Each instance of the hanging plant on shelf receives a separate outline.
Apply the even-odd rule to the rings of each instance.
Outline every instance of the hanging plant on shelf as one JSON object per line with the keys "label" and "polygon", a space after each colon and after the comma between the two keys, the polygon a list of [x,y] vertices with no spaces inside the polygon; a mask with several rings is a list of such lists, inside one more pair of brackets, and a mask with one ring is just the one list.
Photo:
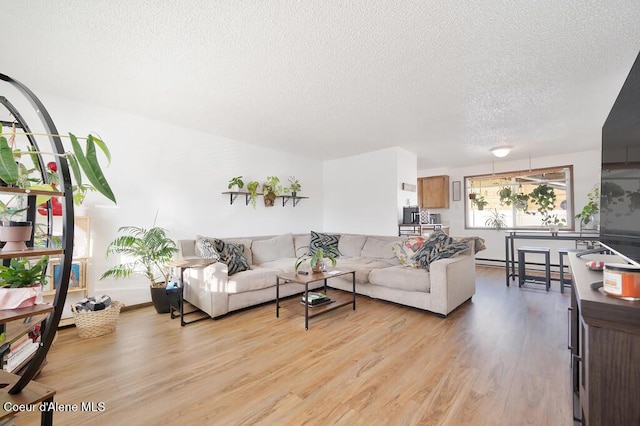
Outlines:
{"label": "hanging plant on shelf", "polygon": [[247,189],[250,195],[251,202],[252,206],[255,210],[256,205],[257,191],[259,186],[259,182],[255,181],[252,181],[247,184]]}

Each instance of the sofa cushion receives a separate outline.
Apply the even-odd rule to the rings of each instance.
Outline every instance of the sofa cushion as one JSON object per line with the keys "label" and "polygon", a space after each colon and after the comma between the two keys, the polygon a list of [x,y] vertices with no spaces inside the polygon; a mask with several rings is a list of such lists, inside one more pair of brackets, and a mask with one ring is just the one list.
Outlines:
{"label": "sofa cushion", "polygon": [[[276,281],[276,276],[279,271],[275,269],[258,267],[253,269],[240,272],[228,278],[227,289],[228,293],[239,293],[262,289],[271,287],[275,287]],[[274,291],[274,298],[275,296],[275,289]]]}
{"label": "sofa cushion", "polygon": [[452,257],[458,253],[468,249],[467,244],[459,242],[448,236],[442,230],[438,229],[431,233],[422,246],[413,257],[420,267],[428,271],[430,263],[436,260]]}
{"label": "sofa cushion", "polygon": [[325,253],[329,253],[335,257],[339,256],[338,244],[339,244],[340,235],[327,234],[311,231],[310,235],[309,254],[312,255],[316,252],[317,249],[322,248]]}
{"label": "sofa cushion", "polygon": [[263,263],[259,265],[262,268],[269,268],[281,271],[282,272],[288,272],[293,271],[295,266],[296,258],[282,258]]}
{"label": "sofa cushion", "polygon": [[306,234],[302,235],[294,235],[294,239],[295,257],[299,257],[308,254],[310,243],[310,234]]}
{"label": "sofa cushion", "polygon": [[290,233],[263,240],[253,240],[251,249],[253,260],[253,264],[260,265],[264,263],[283,258],[290,258],[295,256],[293,235]]}
{"label": "sofa cushion", "polygon": [[212,241],[207,238],[201,237],[196,238],[195,250],[195,254],[200,257],[205,259],[209,259],[217,261],[220,260],[220,255],[217,251]]}
{"label": "sofa cushion", "polygon": [[430,273],[423,269],[417,269],[405,266],[399,265],[394,267],[372,270],[369,276],[370,284],[408,291],[413,291],[430,292]]}
{"label": "sofa cushion", "polygon": [[[362,257],[355,258],[338,258],[337,261],[336,269],[343,270],[351,269],[355,270],[356,283],[363,284],[369,282],[369,275],[372,271],[377,269],[388,268],[392,266],[390,263],[380,260]],[[350,276],[346,276],[346,279],[350,279]]]}
{"label": "sofa cushion", "polygon": [[362,257],[385,260],[390,263],[398,263],[397,259],[393,250],[393,247],[398,241],[389,241],[368,237],[362,249],[361,254]]}
{"label": "sofa cushion", "polygon": [[357,257],[361,256],[361,252],[364,245],[367,239],[367,237],[363,235],[341,235],[339,240],[338,245],[339,252],[341,256],[352,257]]}

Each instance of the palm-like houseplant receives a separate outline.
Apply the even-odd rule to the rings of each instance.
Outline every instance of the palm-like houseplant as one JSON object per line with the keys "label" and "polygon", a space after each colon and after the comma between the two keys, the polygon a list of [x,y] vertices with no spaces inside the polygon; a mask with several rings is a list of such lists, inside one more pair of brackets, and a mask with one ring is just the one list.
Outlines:
{"label": "palm-like houseplant", "polygon": [[162,295],[166,295],[166,284],[169,279],[169,265],[177,251],[175,242],[167,236],[167,231],[163,228],[155,226],[149,229],[133,226],[123,226],[117,231],[122,234],[109,244],[106,255],[118,254],[129,260],[125,263],[117,265],[104,272],[100,279],[111,277],[117,279],[129,277],[133,274],[143,275],[150,282],[151,294],[158,313],[165,313],[169,311],[168,300],[165,300],[167,306],[158,306],[164,305]]}

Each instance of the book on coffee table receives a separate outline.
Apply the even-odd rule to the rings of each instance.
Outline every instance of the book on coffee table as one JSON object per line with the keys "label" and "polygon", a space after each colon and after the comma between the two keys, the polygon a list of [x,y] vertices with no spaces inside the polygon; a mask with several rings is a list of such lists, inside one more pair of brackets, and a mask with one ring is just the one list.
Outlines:
{"label": "book on coffee table", "polygon": [[[329,303],[332,301],[329,297],[324,294],[320,293],[313,292],[309,292],[308,294],[308,305],[311,306],[317,306],[322,304]],[[301,303],[304,304],[307,302],[305,299],[305,295],[303,294],[301,298]]]}

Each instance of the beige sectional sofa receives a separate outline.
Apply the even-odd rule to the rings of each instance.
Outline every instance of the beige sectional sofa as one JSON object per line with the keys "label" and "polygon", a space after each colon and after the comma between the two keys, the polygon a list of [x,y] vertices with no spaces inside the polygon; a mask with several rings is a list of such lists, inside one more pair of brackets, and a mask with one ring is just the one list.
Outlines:
{"label": "beige sectional sofa", "polygon": [[[475,268],[473,243],[469,249],[450,258],[436,260],[430,264],[430,271],[402,265],[392,247],[408,238],[397,237],[341,234],[338,245],[339,253],[336,269],[354,269],[356,273],[356,293],[370,297],[389,301],[433,312],[444,317],[475,294]],[[285,271],[293,271],[296,258],[309,250],[310,234],[282,234],[284,235],[243,238],[227,238],[222,240],[244,246],[244,256],[252,269],[229,275],[226,263],[217,262],[203,269],[189,269],[185,271],[184,299],[214,318],[219,317],[233,311],[275,300],[276,274]],[[196,240],[178,240],[179,258],[196,258]],[[328,280],[328,286],[348,291],[352,290],[351,275],[343,277],[335,277]],[[280,286],[280,296],[284,297],[302,292],[304,287],[294,283],[287,283]],[[310,269],[308,263],[299,269]],[[322,282],[318,282],[313,288],[322,286]]]}

